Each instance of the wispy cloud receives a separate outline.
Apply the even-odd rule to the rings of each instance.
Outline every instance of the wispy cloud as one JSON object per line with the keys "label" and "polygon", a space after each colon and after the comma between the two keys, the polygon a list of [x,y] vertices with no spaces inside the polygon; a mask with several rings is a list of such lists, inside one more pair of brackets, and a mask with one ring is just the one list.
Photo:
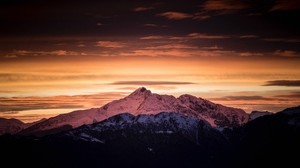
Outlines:
{"label": "wispy cloud", "polygon": [[198,49],[198,47],[190,45],[184,44],[166,44],[164,45],[155,46],[149,47],[144,48],[146,49]]}
{"label": "wispy cloud", "polygon": [[14,54],[8,54],[3,57],[5,58],[9,58],[10,59],[14,58],[18,58],[18,56]]}
{"label": "wispy cloud", "polygon": [[103,78],[103,76],[99,75],[86,74],[72,75],[68,74],[64,75],[54,74],[49,74],[31,73],[0,73],[0,83],[7,82],[20,82],[29,81],[27,82],[36,81],[56,81],[73,80],[77,80],[96,79]]}
{"label": "wispy cloud", "polygon": [[84,44],[78,44],[77,47],[82,47],[80,48],[85,47],[87,46]]}
{"label": "wispy cloud", "polygon": [[61,50],[45,51],[39,51],[23,50],[16,50],[9,54],[14,57],[23,56],[45,56],[49,55],[56,56],[71,56],[82,55],[81,53],[73,51]]}
{"label": "wispy cloud", "polygon": [[250,35],[252,34],[248,35],[243,35],[239,36],[239,38],[244,39],[248,39],[259,38],[259,36],[255,35]]}
{"label": "wispy cloud", "polygon": [[86,108],[95,107],[95,105],[101,106],[102,105],[110,101],[123,96],[124,92],[106,92],[108,93],[103,93],[88,95],[63,96],[41,97],[9,97],[11,98],[0,97],[0,112],[15,112],[27,110],[46,109],[59,109],[66,108],[66,109],[70,108],[74,109],[75,108],[81,108],[85,107]]}
{"label": "wispy cloud", "polygon": [[137,85],[141,86],[152,85],[180,85],[195,84],[195,83],[190,82],[186,82],[170,81],[117,81],[110,84],[117,85]]}
{"label": "wispy cloud", "polygon": [[248,112],[255,111],[253,110],[266,111],[270,111],[277,112],[284,109],[284,108],[299,105],[300,101],[299,99],[300,97],[300,92],[296,90],[272,90],[267,92],[247,91],[232,92],[230,91],[222,91],[222,95],[226,94],[229,96],[223,96],[211,98],[207,98],[210,100],[224,105],[231,106],[244,109]]}
{"label": "wispy cloud", "polygon": [[103,26],[104,24],[99,22],[95,25],[99,26]]}
{"label": "wispy cloud", "polygon": [[224,54],[224,52],[220,53],[216,52],[218,51],[210,52],[200,50],[196,50],[178,49],[158,49],[154,47],[152,48],[154,49],[144,49],[134,50],[130,52],[126,53],[122,53],[119,55],[124,56],[138,56],[157,57],[196,57],[215,56],[219,56],[223,54]]}
{"label": "wispy cloud", "polygon": [[242,101],[258,100],[274,100],[271,98],[269,98],[261,96],[224,96],[226,97],[216,98],[211,98],[211,100],[224,101],[239,101],[244,100]]}
{"label": "wispy cloud", "polygon": [[[127,52],[123,52],[118,55],[121,56],[137,56],[156,57],[260,57],[264,55],[264,53],[248,52],[241,52],[230,50],[223,50],[223,48],[218,46],[199,47],[197,46],[182,44],[178,43],[180,44],[166,44],[148,47],[145,47],[141,49],[133,50]],[[269,53],[273,55],[275,54],[273,53]],[[215,38],[217,37],[212,37]]]}
{"label": "wispy cloud", "polygon": [[142,40],[157,40],[165,38],[162,36],[145,36],[143,37],[139,38]]}
{"label": "wispy cloud", "polygon": [[182,20],[187,19],[200,20],[204,20],[209,18],[212,17],[205,12],[186,13],[182,12],[168,11],[170,12],[166,12],[157,14],[157,16],[165,17],[166,19],[173,20]]}
{"label": "wispy cloud", "polygon": [[222,47],[220,47],[216,45],[215,46],[201,47],[201,49],[206,50],[220,50],[224,48]]}
{"label": "wispy cloud", "polygon": [[148,11],[154,9],[154,7],[145,7],[139,6],[141,7],[137,7],[132,10],[135,12],[141,12]]}
{"label": "wispy cloud", "polygon": [[262,41],[273,42],[278,42],[293,43],[300,43],[300,39],[292,38],[265,38],[261,40],[264,40]]}
{"label": "wispy cloud", "polygon": [[229,13],[237,11],[244,9],[250,8],[251,7],[250,4],[245,2],[246,1],[234,0],[208,0],[203,4],[202,8],[207,11],[223,11],[225,13]]}
{"label": "wispy cloud", "polygon": [[150,23],[144,24],[145,27],[155,27],[164,28],[169,27],[165,25],[161,25]]}
{"label": "wispy cloud", "polygon": [[96,46],[100,47],[109,48],[122,48],[126,46],[124,44],[120,42],[110,41],[98,41],[96,45]]}
{"label": "wispy cloud", "polygon": [[193,18],[193,15],[188,13],[178,12],[172,11],[170,11],[168,12],[161,13],[156,15],[163,17],[164,17],[171,20],[181,20],[191,18]]}
{"label": "wispy cloud", "polygon": [[274,80],[272,81],[267,81],[266,84],[262,85],[265,86],[279,86],[294,87],[300,87],[300,80]]}
{"label": "wispy cloud", "polygon": [[296,51],[286,50],[276,50],[274,53],[275,56],[286,57],[300,57],[300,53]]}
{"label": "wispy cloud", "polygon": [[277,95],[273,97],[283,98],[294,99],[298,99],[300,102],[300,92],[299,91],[297,92],[291,92],[287,94]]}
{"label": "wispy cloud", "polygon": [[198,12],[194,13],[193,19],[197,20],[201,20],[199,21],[204,20],[211,18],[211,14],[210,16],[207,12],[203,11],[202,12]]}
{"label": "wispy cloud", "polygon": [[279,11],[292,10],[296,10],[300,9],[300,1],[296,0],[276,0],[276,4],[271,8],[271,11]]}
{"label": "wispy cloud", "polygon": [[201,8],[201,12],[198,12],[194,13],[194,19],[201,20],[209,19],[210,18],[214,16],[229,14],[236,13],[245,9],[251,8],[252,6],[250,2],[237,0],[207,0],[199,7]]}
{"label": "wispy cloud", "polygon": [[192,33],[188,34],[188,36],[194,39],[223,39],[230,38],[229,36],[219,35],[209,35],[198,33]]}
{"label": "wispy cloud", "polygon": [[247,52],[240,52],[238,55],[242,57],[259,57],[263,56],[263,53],[248,52]]}

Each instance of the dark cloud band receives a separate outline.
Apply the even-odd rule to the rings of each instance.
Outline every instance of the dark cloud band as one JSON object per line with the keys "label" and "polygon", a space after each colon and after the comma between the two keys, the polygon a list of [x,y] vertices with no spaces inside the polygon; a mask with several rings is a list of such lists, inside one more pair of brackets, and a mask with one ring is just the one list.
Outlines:
{"label": "dark cloud band", "polygon": [[184,82],[168,81],[117,81],[110,84],[117,85],[181,85],[194,84],[196,83],[188,82]]}
{"label": "dark cloud band", "polygon": [[300,80],[276,80],[272,81],[267,81],[266,84],[262,85],[265,86],[279,86],[294,87],[299,87],[300,85]]}

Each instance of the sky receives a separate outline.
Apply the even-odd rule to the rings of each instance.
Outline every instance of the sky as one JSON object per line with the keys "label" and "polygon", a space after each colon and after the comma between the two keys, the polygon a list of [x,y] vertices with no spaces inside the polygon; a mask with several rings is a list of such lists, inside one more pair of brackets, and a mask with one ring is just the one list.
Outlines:
{"label": "sky", "polygon": [[75,110],[99,107],[110,101],[124,97],[138,88],[143,86],[155,93],[178,96],[182,94],[190,94],[200,97],[228,106],[241,108],[248,112],[255,110],[264,110],[277,112],[286,108],[300,105],[300,27],[298,23],[300,19],[300,1],[296,0],[181,0],[166,1],[146,0],[74,1],[61,0],[56,2],[47,0],[43,1],[33,0],[5,0],[0,2],[0,117],[20,119],[25,122],[30,122]]}

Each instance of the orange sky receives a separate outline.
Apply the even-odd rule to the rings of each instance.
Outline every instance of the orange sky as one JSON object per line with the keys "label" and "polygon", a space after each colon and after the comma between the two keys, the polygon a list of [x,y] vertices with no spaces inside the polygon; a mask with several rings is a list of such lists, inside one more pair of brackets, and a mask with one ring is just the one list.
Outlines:
{"label": "orange sky", "polygon": [[[217,56],[213,58],[201,57],[163,57],[159,56],[155,57],[104,57],[90,60],[78,58],[67,61],[58,59],[52,60],[9,62],[0,63],[1,69],[1,75],[0,79],[1,85],[1,110],[6,113],[0,113],[0,117],[15,117],[27,122],[44,117],[54,116],[60,113],[69,112],[76,109],[81,109],[101,106],[105,103],[125,96],[136,88],[144,86],[156,93],[165,94],[171,94],[177,96],[186,93],[209,99],[215,102],[229,105],[235,107],[239,107],[249,112],[254,109],[275,111],[281,109],[286,106],[291,106],[299,104],[299,97],[295,97],[298,92],[298,87],[276,86],[263,86],[267,81],[271,81],[283,79],[300,79],[300,69],[297,67],[299,62],[292,59],[283,59],[281,58],[256,60],[243,57],[233,60],[229,59],[225,59],[223,54],[222,58]],[[283,100],[279,99],[278,95],[285,95]],[[295,95],[290,97],[286,95]]]}
{"label": "orange sky", "polygon": [[108,102],[125,96],[139,87],[146,87],[156,93],[178,96],[186,93],[208,99],[214,102],[243,109],[249,112],[253,110],[266,110],[276,112],[288,107],[300,105],[300,38],[299,34],[300,26],[294,22],[300,19],[300,3],[290,0],[249,1],[215,0],[163,1],[150,0],[144,2],[128,0],[115,1],[94,1],[87,3],[83,1],[79,1],[70,5],[69,1],[46,1],[41,2],[35,1],[24,1],[0,2],[0,117],[13,117],[29,122],[78,109],[99,107]]}

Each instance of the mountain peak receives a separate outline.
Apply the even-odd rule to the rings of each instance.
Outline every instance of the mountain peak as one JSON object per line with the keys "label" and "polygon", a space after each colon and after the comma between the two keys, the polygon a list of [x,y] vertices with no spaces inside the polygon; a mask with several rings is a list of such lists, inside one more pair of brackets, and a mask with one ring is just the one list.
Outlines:
{"label": "mountain peak", "polygon": [[130,96],[137,95],[150,95],[152,93],[149,89],[148,91],[145,87],[141,87],[135,90],[135,91],[130,94]]}

